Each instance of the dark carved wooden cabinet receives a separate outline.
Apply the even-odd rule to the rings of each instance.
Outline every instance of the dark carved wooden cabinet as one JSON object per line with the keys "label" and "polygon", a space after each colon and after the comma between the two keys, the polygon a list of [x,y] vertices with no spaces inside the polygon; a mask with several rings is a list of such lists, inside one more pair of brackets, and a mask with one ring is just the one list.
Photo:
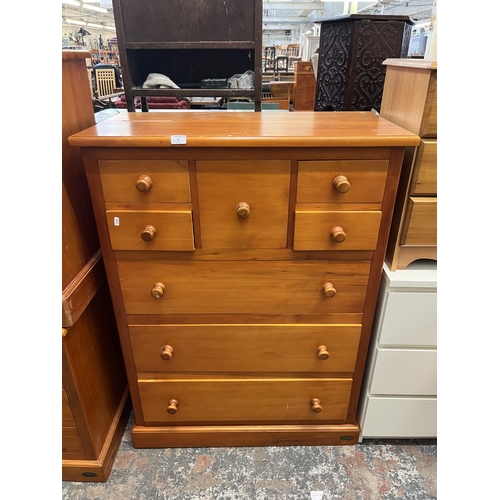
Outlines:
{"label": "dark carved wooden cabinet", "polygon": [[[174,96],[178,98],[209,97],[247,97],[255,100],[255,110],[261,110],[262,52],[262,0],[170,0],[166,2],[162,0],[113,0],[113,4],[128,112],[135,111],[133,102],[135,96],[141,96],[143,110],[147,110],[146,96]],[[236,74],[242,74],[249,70],[255,73],[254,89],[230,88],[215,88],[210,82],[227,79]],[[167,76],[180,88],[143,88],[143,84],[151,72]]]}
{"label": "dark carved wooden cabinet", "polygon": [[321,28],[315,106],[315,111],[368,111],[373,108],[380,111],[386,69],[382,62],[388,58],[406,57],[408,50],[413,22],[408,16],[390,16],[352,14],[315,21],[321,24]]}

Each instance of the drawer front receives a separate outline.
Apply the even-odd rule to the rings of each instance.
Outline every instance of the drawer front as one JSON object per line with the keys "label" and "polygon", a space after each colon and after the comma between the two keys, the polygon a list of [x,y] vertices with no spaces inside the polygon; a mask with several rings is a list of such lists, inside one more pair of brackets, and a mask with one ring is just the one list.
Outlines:
{"label": "drawer front", "polygon": [[198,161],[197,170],[202,246],[206,248],[286,248],[287,232],[290,174],[290,161]]}
{"label": "drawer front", "polygon": [[158,211],[146,210],[142,211],[122,210],[108,210],[106,216],[111,243],[114,250],[146,250],[169,251],[194,251],[193,218],[191,210],[177,211]]}
{"label": "drawer front", "polygon": [[319,372],[353,372],[355,365],[361,329],[361,325],[335,325],[331,324],[319,325],[271,325],[265,324],[231,325],[221,324],[199,325],[131,325],[129,329],[137,372]]}
{"label": "drawer front", "polygon": [[297,210],[295,214],[295,225],[293,245],[293,250],[374,250],[377,244],[378,234],[382,213],[378,211],[303,211]]}
{"label": "drawer front", "polygon": [[[189,422],[253,422],[258,421],[303,422],[342,422],[346,418],[352,383],[352,379],[235,379],[157,380],[139,380],[139,390],[144,418],[149,423],[170,423],[174,425]],[[313,411],[313,399],[318,399],[322,410],[318,412]],[[177,400],[175,413],[170,413],[166,410],[175,411],[171,400]]]}
{"label": "drawer front", "polygon": [[410,189],[410,194],[415,195],[437,195],[437,140],[431,139],[423,139],[417,151]]}
{"label": "drawer front", "polygon": [[384,160],[337,160],[333,161],[300,161],[298,169],[297,203],[381,203],[384,193],[388,161]]}
{"label": "drawer front", "polygon": [[76,427],[62,427],[62,450],[63,458],[70,459],[74,459],[85,458],[85,454],[82,443],[80,439],[78,431]]}
{"label": "drawer front", "polygon": [[437,398],[423,398],[369,397],[365,413],[360,423],[364,438],[432,438],[437,436]]}
{"label": "drawer front", "polygon": [[[216,261],[212,262],[190,261],[164,262],[148,261],[146,265],[129,261],[118,261],[118,267],[127,314],[184,314],[229,313],[267,314],[284,313],[334,313],[339,312],[358,313],[363,311],[370,261],[300,261],[294,262],[246,261]],[[155,299],[151,292],[157,282],[166,288]]]}
{"label": "drawer front", "polygon": [[187,203],[191,201],[191,196],[188,166],[188,161],[171,160],[99,160],[99,167],[105,202],[153,203],[160,202]]}
{"label": "drawer front", "polygon": [[371,394],[388,395],[412,395],[433,396],[437,395],[437,350],[383,349],[377,348],[375,364],[370,391]]}
{"label": "drawer front", "polygon": [[437,198],[428,198],[410,197],[406,214],[401,243],[403,245],[437,245]]}
{"label": "drawer front", "polygon": [[390,346],[437,346],[437,292],[388,292],[383,315],[381,319],[379,344]]}

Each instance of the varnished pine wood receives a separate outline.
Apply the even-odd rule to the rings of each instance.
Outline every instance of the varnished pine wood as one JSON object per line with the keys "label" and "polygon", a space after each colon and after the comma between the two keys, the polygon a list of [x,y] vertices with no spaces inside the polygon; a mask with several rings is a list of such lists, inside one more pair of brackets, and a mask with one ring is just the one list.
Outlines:
{"label": "varnished pine wood", "polygon": [[[304,324],[257,324],[208,324],[186,325],[181,324],[131,325],[130,330],[136,367],[139,373],[148,371],[172,373],[199,372],[270,372],[293,373],[307,372],[328,373],[353,371],[361,329],[360,324]],[[321,353],[318,352],[318,346],[322,346]]]}
{"label": "varnished pine wood", "polygon": [[[352,380],[348,378],[329,379],[297,378],[255,379],[240,378],[220,379],[201,378],[197,380],[172,379],[168,380],[139,380],[139,387],[144,415],[146,422],[173,425],[183,422],[208,424],[208,422],[241,423],[273,421],[305,423],[317,422],[336,423],[344,421],[347,410]],[[322,413],[314,413],[309,402],[317,396],[323,403]],[[168,411],[170,407],[177,408],[173,414]],[[212,403],[219,400],[219,404]]]}
{"label": "varnished pine wood", "polygon": [[[71,137],[70,144],[76,146],[123,147],[151,147],[172,148],[181,150],[187,147],[285,147],[294,148],[307,146],[320,147],[366,147],[382,145],[385,147],[418,145],[418,137],[369,112],[354,113],[350,112],[320,113],[310,111],[298,113],[250,113],[242,111],[222,114],[218,112],[173,112],[166,113],[121,113]],[[172,145],[170,141],[170,135],[186,135],[186,146]]]}
{"label": "varnished pine wood", "polygon": [[437,195],[437,139],[422,139],[422,143],[418,148],[413,169],[409,192],[410,195]]}
{"label": "varnished pine wood", "polygon": [[[107,476],[101,473],[82,479],[81,475],[67,474],[68,459],[77,459],[81,467],[88,467],[101,457],[109,471],[130,413],[130,407],[121,403],[129,398],[123,360],[121,355],[97,231],[80,149],[68,144],[68,136],[95,124],[94,114],[85,59],[91,57],[87,51],[62,50],[62,278],[62,323],[66,334],[62,339],[62,381],[65,398],[63,405],[63,449],[62,458],[63,480],[74,480],[105,481]],[[124,423],[117,427],[114,423],[117,418]],[[78,449],[75,455],[75,444]]]}
{"label": "varnished pine wood", "polygon": [[[377,247],[378,231],[382,215],[381,211],[366,211],[362,212],[348,211],[330,211],[322,212],[314,211],[296,210],[295,223],[294,250],[373,250]],[[304,209],[305,205],[297,205],[297,206]],[[346,235],[343,239],[342,234]]]}
{"label": "varnished pine wood", "polygon": [[[182,204],[177,211],[160,211],[144,210],[140,211],[122,210],[110,210],[106,212],[107,223],[113,249],[118,250],[194,251],[193,217],[191,210],[182,210]],[[147,233],[144,238],[143,233]]]}
{"label": "varnished pine wood", "polygon": [[[370,263],[362,261],[343,262],[313,261],[303,262],[298,265],[292,262],[178,262],[163,261],[150,262],[147,268],[138,267],[135,263],[120,261],[118,267],[127,314],[158,314],[175,313],[179,314],[242,313],[311,313],[362,312],[364,303]],[[338,295],[330,301],[322,294],[322,284],[334,280]],[[167,287],[162,297],[158,299],[151,298],[150,289],[158,281]]]}
{"label": "varnished pine wood", "polygon": [[[290,171],[290,161],[241,161],[197,161],[197,172],[202,238],[202,248],[285,248],[287,243],[287,229]],[[241,217],[238,213],[238,208],[248,213],[247,217]]]}
{"label": "varnished pine wood", "polygon": [[[297,203],[365,203],[369,202],[380,203],[382,199],[385,185],[387,166],[387,160],[338,160],[334,161],[300,161],[299,166],[297,196]],[[348,179],[349,187],[348,191],[341,191],[333,185],[336,180],[342,177]]]}
{"label": "varnished pine wood", "polygon": [[136,425],[132,427],[132,437],[135,448],[148,448],[169,447],[173,448],[225,446],[253,447],[258,446],[321,446],[352,445],[357,444],[360,432],[359,425],[355,424],[325,425],[265,425],[187,426],[170,426],[166,427],[152,426],[145,427]]}
{"label": "varnished pine wood", "polygon": [[[166,160],[162,159],[154,160],[143,159],[139,160],[123,159],[125,160],[100,160],[99,165],[105,201],[123,202],[152,203],[157,202],[186,203],[191,201],[188,167],[188,160]],[[144,177],[149,177],[150,181],[145,182]],[[136,188],[138,183],[141,189]]]}
{"label": "varnished pine wood", "polygon": [[[248,124],[245,134],[235,138],[229,128],[240,131],[237,120],[222,113],[206,113],[201,117],[195,112],[183,116],[198,133],[198,138],[181,147],[169,145],[168,125],[153,116],[129,123],[134,132],[127,138],[116,128],[114,137],[86,138],[88,146],[98,146],[86,154],[90,183],[95,191],[94,206],[104,244],[103,253],[116,295],[115,303],[134,405],[137,409],[133,435],[134,443],[146,446],[184,446],[195,441],[215,445],[297,440],[310,445],[321,436],[324,444],[331,441],[341,444],[339,432],[346,423],[357,432],[356,410],[369,340],[382,262],[404,146],[416,145],[419,138],[391,126],[383,132],[388,122],[377,118],[378,132],[370,133],[363,126],[350,130],[359,137],[352,141],[345,120],[334,112],[320,132],[315,118],[306,111],[300,127],[273,121],[273,130],[266,118]],[[196,244],[195,252],[112,251],[102,211],[105,203],[98,177],[97,161],[122,159],[188,161]],[[237,372],[238,355],[249,350],[250,333],[240,337],[224,333],[235,325],[260,331],[255,338],[263,338],[266,330],[296,324],[297,328],[310,324],[323,325],[344,322],[362,325],[351,372],[346,364],[335,371],[341,384],[349,383],[341,408],[342,415],[332,416],[328,398],[321,394],[308,394],[305,403],[309,416],[304,417],[301,410],[284,417],[308,424],[325,417],[328,424],[316,423],[305,440],[302,426],[289,426],[284,432],[280,401],[290,401],[288,393],[299,379],[288,376],[287,359],[254,370],[251,364]],[[223,244],[207,241],[203,213],[213,200],[227,196],[239,185],[240,166],[244,162],[252,163],[249,173],[260,163],[269,163],[269,173],[279,163],[288,162],[284,219],[286,248],[263,248],[249,240],[229,249]],[[299,162],[335,160],[383,161],[383,198],[340,201],[329,199],[296,204]],[[358,211],[382,214],[376,245],[370,250],[329,250],[293,251],[295,208],[305,212]],[[340,349],[337,355],[333,339],[316,338],[310,355],[319,368],[297,364],[305,387],[329,385],[332,371],[323,371],[319,366],[327,365],[339,356],[347,362]],[[155,362],[141,357],[144,369],[137,382],[136,358],[141,349],[130,342],[141,339],[143,329],[176,326],[201,329],[184,337],[182,328],[176,340],[149,337],[156,344]],[[221,349],[218,367],[205,359],[186,359],[184,344],[210,342],[210,325],[224,325],[220,335],[207,349]],[[203,193],[205,181],[198,168],[203,162],[212,163],[214,172],[223,171],[224,162],[232,164],[223,190],[215,182]],[[256,211],[254,202],[244,196],[231,202],[232,217],[244,223],[252,221]],[[161,417],[155,416],[164,391],[173,387],[188,388],[183,394],[165,394],[165,407]],[[247,219],[239,220],[234,209],[239,202],[248,203],[252,211]],[[157,300],[149,292],[156,282],[165,283],[166,293]],[[292,338],[279,342],[277,336],[275,352],[284,357]],[[374,119],[355,112],[350,119],[364,121],[367,127],[375,126]],[[249,412],[243,412],[238,398],[243,394],[256,396],[247,399],[243,406],[255,402]],[[326,298],[321,287],[326,283],[334,284],[337,294]],[[264,171],[254,191],[258,194],[269,184]],[[322,411],[316,414],[310,406],[314,398],[321,400]],[[173,355],[166,361],[160,357],[166,346],[174,348]],[[166,410],[171,399],[177,400],[176,413],[170,416]],[[337,172],[350,180],[350,194],[355,188],[350,173]],[[160,420],[165,428],[157,427],[154,419],[167,417],[175,420]],[[173,364],[180,361],[186,369],[172,370]],[[161,138],[151,129],[161,124]],[[327,182],[329,191],[334,191],[332,175]],[[193,404],[203,406],[185,416]],[[357,148],[365,134],[371,137]],[[266,347],[275,338],[269,332]],[[159,362],[166,370],[152,368]],[[314,302],[306,297],[314,290]],[[131,210],[124,200],[122,210]],[[157,391],[151,398],[144,394]],[[335,224],[328,224],[328,234]],[[207,117],[216,120],[208,125]]]}
{"label": "varnished pine wood", "polygon": [[437,198],[430,198],[410,197],[408,207],[406,214],[406,218],[403,224],[403,233],[401,241],[401,245],[411,245],[409,246],[421,245],[428,246],[437,244]]}

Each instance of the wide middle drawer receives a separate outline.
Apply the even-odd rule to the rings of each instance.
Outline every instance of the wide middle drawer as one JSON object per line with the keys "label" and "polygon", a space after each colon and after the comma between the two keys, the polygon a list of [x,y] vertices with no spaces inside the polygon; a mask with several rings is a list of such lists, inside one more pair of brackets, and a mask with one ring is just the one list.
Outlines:
{"label": "wide middle drawer", "polygon": [[288,379],[221,379],[139,380],[138,384],[144,418],[149,423],[159,422],[176,424],[190,422],[209,422],[296,421],[342,421],[346,418],[353,379],[331,378],[319,379],[290,378]]}
{"label": "wide middle drawer", "polygon": [[361,329],[361,324],[231,324],[200,324],[194,325],[178,324],[166,325],[130,325],[129,330],[137,372],[276,372],[354,372]]}
{"label": "wide middle drawer", "polygon": [[366,290],[371,261],[214,261],[210,262],[185,260],[177,261],[148,261],[144,262],[138,261],[117,261],[126,313],[131,314],[177,314],[238,313],[258,314],[279,313],[302,314],[315,313],[363,313]]}

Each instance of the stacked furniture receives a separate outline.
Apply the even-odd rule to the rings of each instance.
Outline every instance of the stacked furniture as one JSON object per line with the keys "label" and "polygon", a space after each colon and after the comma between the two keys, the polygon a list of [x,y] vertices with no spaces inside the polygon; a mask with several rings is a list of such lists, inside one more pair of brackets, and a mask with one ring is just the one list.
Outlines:
{"label": "stacked furniture", "polygon": [[314,74],[312,62],[299,61],[295,63],[295,73],[293,105],[295,111],[302,110],[308,110],[313,111],[314,109],[316,85],[316,79]]}
{"label": "stacked furniture", "polygon": [[419,259],[437,259],[437,62],[433,60],[389,59],[384,62],[387,67],[387,71],[380,115],[402,127],[420,136],[421,140],[418,147],[407,148],[404,160],[387,254],[387,261],[391,270],[405,269],[408,264]]}
{"label": "stacked furniture", "polygon": [[[135,111],[134,96],[141,96],[142,110],[147,111],[146,96],[197,97],[245,97],[254,99],[256,112],[260,110],[262,71],[262,0],[229,0],[222,2],[215,0],[169,0],[167,7],[164,0],[112,0],[128,111]],[[230,88],[201,88],[201,81],[207,79],[227,79],[236,74],[243,74],[249,70],[253,71],[255,78],[253,89]],[[171,79],[179,88],[141,88],[148,75],[153,73],[164,75]]]}
{"label": "stacked furniture", "polygon": [[349,14],[329,19],[314,21],[321,25],[315,110],[322,111],[380,110],[385,74],[384,60],[388,58],[405,57],[408,50],[413,22],[408,16],[402,16]]}
{"label": "stacked furniture", "polygon": [[88,90],[88,78],[85,59],[91,56],[87,51],[62,50],[62,284],[62,479],[74,481],[104,481],[108,478],[130,411],[127,382],[113,310],[81,155],[78,149],[69,145],[67,140],[70,135],[95,124],[92,100]]}
{"label": "stacked furniture", "polygon": [[385,263],[374,326],[359,409],[359,418],[361,430],[360,440],[364,438],[433,438],[437,436],[437,278],[436,262],[425,261],[412,264],[405,270],[391,271]]}
{"label": "stacked furniture", "polygon": [[136,447],[184,447],[355,444],[359,437],[357,407],[404,148],[418,143],[419,137],[371,113],[190,112],[170,111],[167,121],[162,113],[127,113],[104,121],[69,138],[82,151],[120,335],[134,408],[133,442]]}

